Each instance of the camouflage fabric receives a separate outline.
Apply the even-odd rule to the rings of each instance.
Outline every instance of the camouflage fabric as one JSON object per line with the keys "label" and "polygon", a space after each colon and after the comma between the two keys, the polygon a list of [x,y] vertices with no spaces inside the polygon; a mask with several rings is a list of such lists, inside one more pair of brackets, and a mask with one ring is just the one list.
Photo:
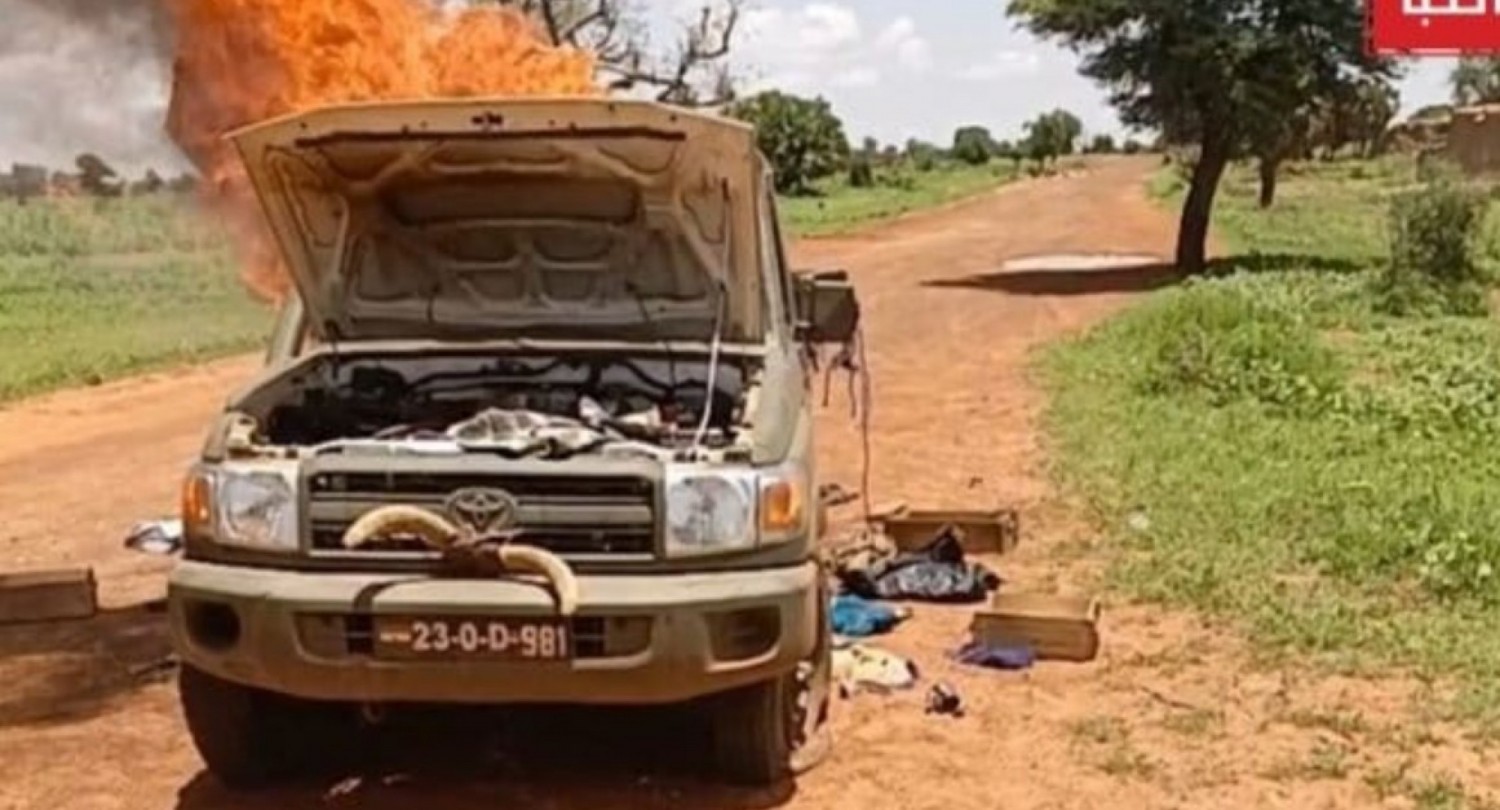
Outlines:
{"label": "camouflage fabric", "polygon": [[825,569],[840,581],[853,573],[866,571],[897,556],[897,549],[893,541],[881,531],[861,524],[820,549],[820,555]]}

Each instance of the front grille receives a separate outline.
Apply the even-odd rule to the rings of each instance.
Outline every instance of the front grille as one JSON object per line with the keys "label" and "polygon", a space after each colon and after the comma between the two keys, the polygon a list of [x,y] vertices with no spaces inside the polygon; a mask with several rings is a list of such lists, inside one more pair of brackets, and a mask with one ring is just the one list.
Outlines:
{"label": "front grille", "polygon": [[[648,478],[629,476],[517,476],[424,472],[318,472],[308,479],[309,540],[314,551],[342,551],[342,534],[356,519],[376,508],[397,503],[422,507],[442,515],[446,498],[456,490],[475,486],[504,490],[515,499],[518,507],[517,541],[541,547],[563,556],[643,556],[653,554],[656,532],[654,483]],[[420,548],[395,549],[420,553]]]}

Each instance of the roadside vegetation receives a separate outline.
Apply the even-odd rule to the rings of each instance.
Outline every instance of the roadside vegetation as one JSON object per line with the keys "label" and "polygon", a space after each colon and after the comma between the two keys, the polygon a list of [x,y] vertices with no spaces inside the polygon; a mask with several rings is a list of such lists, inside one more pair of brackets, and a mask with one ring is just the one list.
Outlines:
{"label": "roadside vegetation", "polygon": [[[1224,186],[1215,229],[1229,257],[1210,261],[1210,274],[1157,294],[1086,336],[1045,353],[1043,374],[1053,395],[1048,416],[1060,477],[1095,509],[1119,558],[1113,583],[1134,596],[1200,609],[1246,627],[1266,650],[1358,671],[1393,668],[1425,676],[1455,676],[1463,688],[1456,707],[1491,730],[1500,730],[1493,674],[1500,669],[1500,639],[1491,630],[1500,619],[1500,327],[1488,313],[1487,285],[1500,268],[1500,210],[1483,190],[1394,157],[1379,160],[1300,163],[1287,167],[1276,207],[1259,209],[1255,172],[1233,168]],[[1186,183],[1168,167],[1152,188],[1164,204],[1179,205]]]}
{"label": "roadside vegetation", "polygon": [[861,187],[853,186],[846,177],[831,178],[815,186],[816,195],[782,197],[780,204],[781,213],[794,235],[803,237],[831,235],[914,211],[938,206],[981,193],[1014,179],[1018,173],[1012,164],[999,162],[980,165],[946,162],[921,172],[901,165],[873,169],[873,180]]}
{"label": "roadside vegetation", "polygon": [[76,199],[28,202],[0,201],[0,401],[58,387],[85,384],[168,363],[188,361],[244,350],[256,344],[268,328],[269,314],[241,287],[224,237],[200,221],[185,202],[175,197],[128,199]]}

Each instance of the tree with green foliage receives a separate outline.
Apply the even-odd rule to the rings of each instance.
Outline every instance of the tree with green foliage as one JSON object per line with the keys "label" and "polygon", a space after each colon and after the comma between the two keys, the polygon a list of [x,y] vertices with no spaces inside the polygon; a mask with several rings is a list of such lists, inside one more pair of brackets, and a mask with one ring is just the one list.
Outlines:
{"label": "tree with green foliage", "polygon": [[851,155],[849,159],[848,176],[848,183],[851,188],[868,188],[874,186],[875,178],[872,153],[863,149]]}
{"label": "tree with green foliage", "polygon": [[1452,71],[1449,79],[1454,103],[1459,106],[1467,106],[1500,102],[1500,58],[1492,57],[1462,57]]}
{"label": "tree with green foliage", "polygon": [[1169,144],[1195,146],[1192,179],[1183,207],[1176,251],[1177,266],[1186,273],[1201,273],[1206,267],[1207,237],[1217,188],[1230,161],[1247,150],[1249,139],[1271,137],[1256,131],[1260,122],[1283,120],[1349,74],[1387,75],[1394,71],[1390,63],[1365,53],[1364,8],[1361,0],[1162,0],[1009,0],[1008,12],[1036,35],[1056,40],[1082,55],[1081,73],[1105,85],[1123,122],[1130,127],[1158,130]]}
{"label": "tree with green foliage", "polygon": [[1084,150],[1089,153],[1098,154],[1111,154],[1117,151],[1114,139],[1111,135],[1102,133],[1094,136]]}
{"label": "tree with green foliage", "polygon": [[1072,154],[1082,131],[1081,121],[1070,112],[1059,108],[1041,115],[1024,125],[1025,137],[1023,151],[1040,165],[1055,162],[1058,157]]}
{"label": "tree with green foliage", "polygon": [[1399,92],[1385,77],[1377,75],[1356,75],[1328,80],[1318,87],[1308,87],[1306,102],[1279,117],[1258,119],[1248,130],[1248,152],[1258,160],[1260,179],[1260,204],[1264,209],[1274,204],[1277,178],[1281,164],[1288,159],[1311,157],[1320,147],[1327,160],[1353,144],[1360,158],[1373,157],[1385,142],[1385,134],[1399,107]]}
{"label": "tree with green foliage", "polygon": [[940,157],[940,151],[936,146],[912,137],[907,142],[905,152],[906,159],[919,171],[924,172],[933,170],[936,166]]}
{"label": "tree with green foliage", "polygon": [[1362,77],[1343,87],[1346,92],[1335,96],[1332,106],[1335,134],[1339,141],[1338,147],[1354,144],[1360,157],[1369,158],[1377,155],[1385,142],[1385,135],[1400,108],[1400,93],[1393,84],[1382,77]]}
{"label": "tree with green foliage", "polygon": [[954,158],[970,165],[985,165],[995,153],[997,146],[989,130],[981,126],[964,126],[955,131],[952,153]]}
{"label": "tree with green foliage", "polygon": [[849,147],[842,124],[827,101],[821,98],[808,100],[777,91],[767,91],[734,103],[727,108],[727,115],[755,125],[758,145],[773,166],[776,189],[783,193],[798,195],[811,193],[813,181],[832,175],[841,168],[849,154]]}
{"label": "tree with green foliage", "polygon": [[1256,159],[1260,186],[1258,202],[1261,208],[1269,208],[1274,204],[1280,167],[1288,159],[1304,156],[1311,151],[1315,138],[1314,132],[1320,125],[1320,111],[1311,102],[1306,106],[1296,109],[1279,118],[1258,120],[1247,132],[1247,151]]}

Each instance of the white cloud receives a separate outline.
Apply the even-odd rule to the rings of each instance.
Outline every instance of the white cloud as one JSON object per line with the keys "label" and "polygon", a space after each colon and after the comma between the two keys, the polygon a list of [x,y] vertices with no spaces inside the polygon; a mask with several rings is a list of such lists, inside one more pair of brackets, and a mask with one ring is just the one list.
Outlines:
{"label": "white cloud", "polygon": [[880,80],[880,73],[877,69],[867,66],[856,66],[843,71],[833,76],[830,82],[833,86],[850,88],[863,87],[871,87],[877,85]]}
{"label": "white cloud", "polygon": [[876,47],[887,48],[893,48],[916,34],[915,22],[908,16],[902,16],[892,21],[876,38]]}
{"label": "white cloud", "polygon": [[924,72],[932,67],[932,57],[930,45],[920,37],[904,42],[897,50],[898,62],[904,67],[917,72]]}
{"label": "white cloud", "polygon": [[859,43],[862,35],[858,15],[848,7],[826,3],[814,3],[792,11],[776,7],[755,9],[747,13],[744,24],[744,34],[740,48],[771,67],[787,63],[816,64],[837,57]]}
{"label": "white cloud", "polygon": [[802,24],[797,27],[798,40],[801,47],[818,51],[832,51],[855,44],[861,39],[861,27],[856,13],[846,6],[824,3],[812,3],[801,11]]}
{"label": "white cloud", "polygon": [[882,54],[894,54],[898,64],[909,70],[920,72],[928,70],[932,65],[932,55],[930,45],[917,31],[915,22],[909,16],[902,16],[891,22],[875,39],[875,49]]}
{"label": "white cloud", "polygon": [[984,59],[969,65],[956,72],[955,77],[968,81],[991,81],[1036,73],[1042,64],[1039,54],[1035,51],[1001,50]]}
{"label": "white cloud", "polygon": [[912,73],[922,73],[933,67],[932,49],[910,16],[899,16],[870,35],[865,22],[852,5],[825,1],[796,6],[763,6],[746,13],[742,38],[736,56],[756,78],[750,89],[776,87],[799,93],[821,93],[830,88],[859,89],[879,85],[890,68]]}

